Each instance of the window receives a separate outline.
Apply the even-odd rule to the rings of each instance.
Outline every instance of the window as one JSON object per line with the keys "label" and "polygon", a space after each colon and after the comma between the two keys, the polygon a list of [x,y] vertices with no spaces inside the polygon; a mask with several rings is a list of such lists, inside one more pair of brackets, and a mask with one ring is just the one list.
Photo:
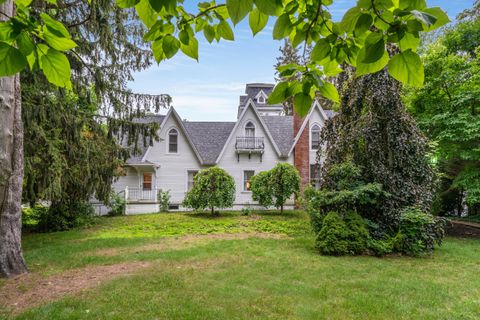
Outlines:
{"label": "window", "polygon": [[191,190],[195,182],[195,177],[199,171],[193,170],[187,172],[187,191]]}
{"label": "window", "polygon": [[143,190],[152,190],[152,173],[151,173],[145,172],[147,173],[143,173]]}
{"label": "window", "polygon": [[265,104],[265,97],[263,96],[259,96],[257,100],[257,102],[261,104]]}
{"label": "window", "polygon": [[318,164],[313,164],[311,165],[310,166],[310,182],[311,186],[318,189],[319,187],[320,189],[320,169]]}
{"label": "window", "polygon": [[255,135],[255,128],[254,124],[250,121],[245,125],[245,136],[248,137],[254,137]]}
{"label": "window", "polygon": [[244,184],[244,191],[250,191],[251,187],[251,183],[250,181],[251,179],[254,175],[254,171],[244,171],[243,186]]}
{"label": "window", "polygon": [[318,150],[320,145],[320,127],[316,124],[312,126],[311,131],[311,149],[314,150]]}
{"label": "window", "polygon": [[172,129],[169,131],[168,138],[168,152],[171,153],[177,153],[178,151],[178,132],[176,129]]}

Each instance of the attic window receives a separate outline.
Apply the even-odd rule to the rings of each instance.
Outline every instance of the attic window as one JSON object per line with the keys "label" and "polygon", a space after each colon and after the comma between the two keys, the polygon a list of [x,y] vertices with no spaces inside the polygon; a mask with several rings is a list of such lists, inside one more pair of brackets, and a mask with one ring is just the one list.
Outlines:
{"label": "attic window", "polygon": [[265,104],[265,97],[263,96],[259,96],[257,100],[258,103],[261,104]]}
{"label": "attic window", "polygon": [[245,136],[251,138],[255,137],[255,126],[250,120],[245,126]]}
{"label": "attic window", "polygon": [[176,129],[172,129],[169,131],[168,138],[168,152],[171,153],[177,153],[178,151],[178,132]]}

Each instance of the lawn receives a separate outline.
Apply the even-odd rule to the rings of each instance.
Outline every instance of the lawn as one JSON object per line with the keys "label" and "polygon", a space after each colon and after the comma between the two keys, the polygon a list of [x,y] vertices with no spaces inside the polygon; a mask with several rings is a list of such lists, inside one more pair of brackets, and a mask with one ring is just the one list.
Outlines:
{"label": "lawn", "polygon": [[[480,240],[448,238],[432,257],[420,258],[396,257],[379,258],[371,257],[321,257],[315,250],[307,216],[301,211],[283,213],[267,212],[244,216],[234,212],[213,218],[208,216],[176,213],[108,218],[100,218],[97,225],[91,229],[45,234],[26,234],[24,240],[25,256],[32,272],[26,280],[0,281],[0,317],[24,319],[294,319],[479,319],[480,308]],[[6,290],[15,291],[22,299],[18,305],[7,304]]]}

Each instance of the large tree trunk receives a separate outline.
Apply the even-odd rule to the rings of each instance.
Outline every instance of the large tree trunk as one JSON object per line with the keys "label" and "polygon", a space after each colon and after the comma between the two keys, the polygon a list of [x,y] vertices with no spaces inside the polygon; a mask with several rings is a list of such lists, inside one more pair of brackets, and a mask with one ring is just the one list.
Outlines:
{"label": "large tree trunk", "polygon": [[[21,115],[21,99],[19,74],[11,77],[0,77],[0,275],[4,277],[8,277],[27,272],[26,264],[22,254],[21,245],[21,206],[23,171],[23,131]],[[14,6],[12,0],[8,0],[0,6],[0,11],[9,16],[14,16]],[[7,19],[4,15],[0,15],[0,21]]]}

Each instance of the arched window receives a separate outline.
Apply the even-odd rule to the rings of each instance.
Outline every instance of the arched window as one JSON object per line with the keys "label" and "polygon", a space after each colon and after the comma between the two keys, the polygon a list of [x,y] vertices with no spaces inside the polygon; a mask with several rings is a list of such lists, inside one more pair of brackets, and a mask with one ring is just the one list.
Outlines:
{"label": "arched window", "polygon": [[175,129],[171,129],[168,134],[168,152],[171,153],[177,153],[178,151],[178,131]]}
{"label": "arched window", "polygon": [[320,145],[320,127],[316,124],[314,124],[311,128],[311,149],[314,150],[318,150]]}
{"label": "arched window", "polygon": [[254,124],[250,121],[245,125],[245,136],[248,137],[255,137],[255,128]]}

